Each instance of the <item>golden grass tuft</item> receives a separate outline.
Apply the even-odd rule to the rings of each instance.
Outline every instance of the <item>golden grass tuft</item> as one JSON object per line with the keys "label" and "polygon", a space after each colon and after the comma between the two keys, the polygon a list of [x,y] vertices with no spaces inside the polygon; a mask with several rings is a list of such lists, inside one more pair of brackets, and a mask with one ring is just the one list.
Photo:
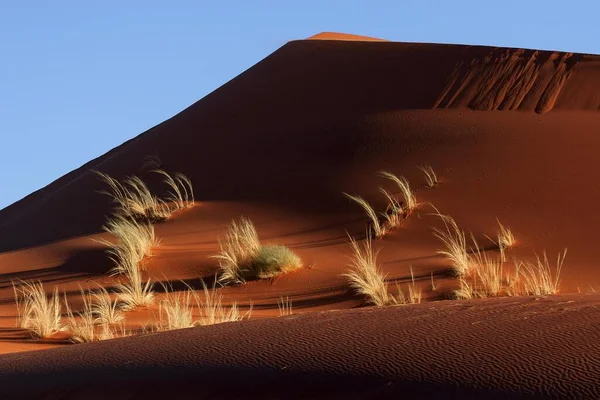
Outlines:
{"label": "golden grass tuft", "polygon": [[431,188],[435,186],[435,185],[439,183],[439,181],[436,174],[431,165],[427,164],[422,166],[418,167],[425,175],[425,176],[427,187]]}
{"label": "golden grass tuft", "polygon": [[530,295],[549,295],[558,293],[560,284],[560,276],[567,253],[566,247],[563,252],[558,254],[555,268],[553,272],[546,254],[544,251],[542,258],[536,255],[536,262],[520,262],[518,267],[519,275],[519,279],[521,286],[520,292]]}
{"label": "golden grass tuft", "polygon": [[288,316],[293,314],[293,306],[292,301],[288,296],[284,297],[281,297],[277,302],[280,316]]}
{"label": "golden grass tuft", "polygon": [[411,265],[410,269],[411,277],[411,282],[408,286],[408,292],[406,296],[404,293],[400,285],[397,284],[397,290],[398,294],[395,300],[396,303],[401,304],[417,304],[421,303],[422,297],[422,291],[420,287],[416,283],[414,276],[413,270]]}
{"label": "golden grass tuft", "polygon": [[466,237],[464,231],[461,230],[453,218],[449,216],[440,214],[438,211],[436,214],[444,223],[444,229],[434,228],[434,235],[444,244],[445,249],[439,250],[438,253],[446,257],[451,263],[452,268],[457,276],[463,276],[467,274],[471,271],[472,265],[469,253],[467,247]]}
{"label": "golden grass tuft", "polygon": [[303,267],[300,258],[287,247],[279,245],[261,245],[257,232],[251,220],[242,217],[238,220],[233,220],[229,225],[224,239],[219,241],[220,247],[220,253],[214,256],[219,262],[220,273],[219,282],[226,283],[245,283],[247,279],[265,279]]}
{"label": "golden grass tuft", "polygon": [[109,187],[109,191],[102,191],[102,193],[109,195],[117,205],[117,213],[125,217],[136,219],[143,219],[149,221],[163,221],[167,219],[175,212],[182,209],[192,207],[194,204],[193,188],[190,179],[180,173],[175,173],[173,176],[163,170],[157,169],[152,171],[163,176],[163,181],[170,189],[166,200],[161,199],[151,193],[147,185],[138,176],[126,177],[122,183],[107,174],[97,171],[96,173]]}
{"label": "golden grass tuft", "polygon": [[475,254],[473,261],[475,265],[476,277],[481,286],[479,297],[497,296],[505,290],[502,259],[492,258],[488,257],[486,253],[478,250]]}
{"label": "golden grass tuft", "polygon": [[96,318],[96,322],[102,325],[116,324],[120,322],[125,318],[119,306],[118,300],[112,301],[109,293],[105,288],[100,286],[96,292],[92,293],[92,312]]}
{"label": "golden grass tuft", "polygon": [[352,255],[350,258],[350,272],[343,275],[347,278],[352,288],[359,294],[365,297],[366,302],[378,306],[383,306],[395,303],[395,299],[388,293],[385,280],[385,276],[381,270],[377,261],[378,251],[373,250],[371,237],[368,235],[362,246],[350,236],[350,243],[352,250]]}
{"label": "golden grass tuft", "polygon": [[67,317],[67,328],[71,334],[71,341],[78,343],[91,342],[98,339],[98,335],[96,333],[96,320],[94,313],[92,302],[89,295],[84,290],[80,288],[83,307],[82,311],[76,313],[76,315],[73,313],[68,303],[66,296],[64,300]]}
{"label": "golden grass tuft", "polygon": [[403,201],[402,207],[405,217],[409,215],[417,206],[417,201],[415,195],[410,188],[409,182],[404,176],[398,177],[392,173],[387,171],[380,171],[379,174],[383,177],[392,181],[397,185],[402,197]]}
{"label": "golden grass tuft", "polygon": [[386,234],[386,230],[384,225],[380,222],[378,214],[372,206],[365,199],[360,196],[356,195],[351,195],[347,193],[343,193],[346,197],[355,202],[363,208],[368,217],[370,222],[370,226],[376,238],[381,238]]}
{"label": "golden grass tuft", "polygon": [[121,308],[126,311],[134,310],[138,307],[148,306],[154,303],[155,298],[153,290],[153,284],[151,279],[144,280],[142,274],[139,268],[131,268],[126,271],[124,275],[126,279],[125,281],[116,285],[118,300],[122,303]]}
{"label": "golden grass tuft", "polygon": [[223,298],[222,294],[216,290],[214,284],[211,291],[203,282],[203,289],[204,299],[199,301],[200,313],[200,317],[196,324],[200,326],[218,324],[228,322],[234,322],[250,318],[252,313],[252,307],[250,307],[249,311],[242,315],[236,302],[233,302],[228,309],[222,304]]}
{"label": "golden grass tuft", "polygon": [[195,326],[194,315],[193,317],[194,303],[197,307],[198,299],[195,293],[189,288],[182,292],[171,293],[167,287],[163,285],[166,294],[165,299],[160,302],[159,312],[161,329],[165,330],[169,330],[189,328]]}
{"label": "golden grass tuft", "polygon": [[154,232],[154,226],[148,222],[140,222],[117,215],[107,221],[103,229],[117,238],[117,242],[113,243],[106,240],[99,240],[100,243],[105,244],[108,248],[107,252],[115,265],[113,269],[113,274],[124,274],[133,269],[141,268],[141,262],[152,254],[152,248],[159,244]]}
{"label": "golden grass tuft", "polygon": [[49,297],[47,295],[41,282],[21,282],[17,286],[13,281],[13,288],[17,309],[17,326],[29,330],[33,336],[40,338],[47,338],[62,330],[63,326],[61,320],[62,309],[57,286]]}
{"label": "golden grass tuft", "polygon": [[401,222],[404,215],[404,211],[398,199],[391,193],[384,188],[380,188],[380,192],[385,196],[388,203],[385,212],[381,213],[384,218],[383,230],[384,234],[389,229],[393,229],[400,225]]}

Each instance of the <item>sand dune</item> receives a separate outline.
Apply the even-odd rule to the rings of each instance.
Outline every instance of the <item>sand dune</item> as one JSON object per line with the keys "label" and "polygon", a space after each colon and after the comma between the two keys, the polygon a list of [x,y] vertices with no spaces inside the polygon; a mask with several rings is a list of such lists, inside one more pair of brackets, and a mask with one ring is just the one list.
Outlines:
{"label": "sand dune", "polygon": [[[600,126],[600,56],[520,49],[388,42],[346,34],[322,33],[304,41],[291,42],[179,114],[0,211],[0,353],[58,347],[37,352],[0,356],[1,392],[25,397],[54,395],[52,385],[67,398],[86,398],[91,390],[137,398],[144,393],[172,390],[174,382],[186,381],[180,392],[213,398],[249,394],[304,398],[334,397],[346,389],[346,397],[455,394],[467,397],[598,396],[593,379],[597,373],[594,324],[597,295],[566,294],[593,291],[600,287],[595,246],[600,219],[594,211],[600,192],[594,182],[599,170]],[[301,257],[304,269],[270,280],[219,289],[228,305],[236,300],[242,309],[255,308],[251,321],[69,347],[65,336],[34,342],[14,326],[16,312],[11,284],[15,279],[40,280],[49,288],[57,284],[75,308],[80,305],[79,286],[114,288],[119,278],[107,275],[112,265],[98,239],[111,239],[101,228],[113,207],[93,169],[119,178],[137,174],[157,193],[165,190],[151,168],[185,173],[195,185],[196,206],[154,226],[160,243],[147,263],[149,275],[156,281],[199,289],[216,276],[219,240],[230,220],[243,215],[252,219],[263,242],[287,245]],[[532,261],[545,250],[551,260],[567,246],[568,252],[562,275],[561,296],[446,302],[457,284],[431,230],[441,224],[431,205],[451,216],[494,256],[499,255],[488,239],[497,233],[497,218],[514,231],[518,243],[508,251],[509,269],[513,259]],[[424,304],[389,308],[326,312],[360,307],[364,300],[350,291],[344,276],[350,252],[347,235],[364,236],[366,221],[363,211],[341,193],[361,194],[379,210],[386,208],[378,186],[392,187],[376,173],[383,169],[407,177],[420,204],[398,229],[376,242],[382,267],[390,282],[406,285],[413,275],[423,291]],[[132,329],[157,318],[158,306],[127,313],[127,325]],[[283,296],[292,299],[296,316],[278,319],[277,301]],[[440,184],[428,189],[420,165],[431,164],[440,177]],[[154,376],[164,377],[160,387],[142,388]],[[225,383],[233,373],[247,391]],[[136,377],[128,383],[121,381],[124,370]],[[22,382],[36,381],[23,392]]]}

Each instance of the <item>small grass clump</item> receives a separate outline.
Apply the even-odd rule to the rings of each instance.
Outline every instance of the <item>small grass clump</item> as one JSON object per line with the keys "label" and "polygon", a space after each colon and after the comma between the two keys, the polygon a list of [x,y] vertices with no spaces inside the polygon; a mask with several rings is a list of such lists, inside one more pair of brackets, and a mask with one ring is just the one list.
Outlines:
{"label": "small grass clump", "polygon": [[163,181],[170,189],[165,200],[153,195],[146,184],[138,176],[126,177],[122,183],[107,174],[96,171],[97,175],[109,186],[109,190],[101,193],[109,195],[117,205],[117,213],[125,217],[153,222],[163,221],[167,219],[176,211],[194,206],[193,188],[190,179],[180,173],[171,174],[159,169],[152,171],[163,176]]}
{"label": "small grass clump", "polygon": [[280,274],[295,270],[301,267],[301,260],[295,253],[285,246],[277,245],[265,245],[260,247],[259,251],[252,257],[249,266],[249,275],[261,279],[268,279]]}
{"label": "small grass clump", "polygon": [[99,240],[100,243],[105,244],[108,248],[107,253],[116,266],[112,269],[114,274],[123,274],[132,269],[141,267],[141,262],[152,255],[152,249],[158,245],[159,243],[155,236],[154,227],[151,223],[145,222],[140,222],[117,215],[107,221],[103,229],[117,238],[117,242],[113,243],[106,240]]}
{"label": "small grass clump", "polygon": [[371,238],[368,234],[367,238],[361,247],[357,241],[350,237],[350,243],[352,250],[352,256],[349,257],[350,261],[350,272],[343,274],[348,280],[352,288],[359,294],[365,297],[366,303],[381,306],[395,304],[395,299],[388,293],[385,279],[385,275],[381,270],[377,262],[378,252],[373,249]]}
{"label": "small grass clump", "polygon": [[119,301],[112,301],[109,293],[105,288],[100,286],[96,292],[92,293],[92,313],[96,318],[96,322],[105,325],[116,324],[120,322],[125,318],[119,306]]}
{"label": "small grass clump", "polygon": [[426,183],[428,188],[433,188],[436,184],[440,183],[437,176],[431,165],[425,164],[427,165],[420,166],[419,168],[425,175]]}
{"label": "small grass clump", "polygon": [[163,330],[169,330],[189,328],[195,326],[194,316],[193,318],[194,303],[197,307],[198,299],[195,293],[190,289],[180,292],[172,293],[165,287],[166,298],[160,302],[159,312],[160,318],[160,325]]}
{"label": "small grass clump", "polygon": [[125,282],[120,283],[116,286],[117,292],[117,297],[121,303],[121,308],[126,311],[133,310],[138,307],[148,306],[154,303],[155,298],[153,290],[154,286],[151,279],[144,280],[141,272],[139,268],[132,268],[127,270],[124,275],[126,279]]}
{"label": "small grass clump", "polygon": [[399,285],[397,285],[398,294],[395,301],[399,304],[417,304],[421,303],[422,295],[422,291],[420,287],[416,283],[413,271],[412,266],[410,268],[411,278],[411,282],[408,286],[408,292],[406,296]]}
{"label": "small grass clump", "polygon": [[82,303],[83,306],[81,311],[74,314],[71,309],[65,296],[64,300],[67,317],[67,328],[71,334],[71,341],[78,343],[91,342],[98,339],[96,332],[96,320],[90,296],[84,290],[80,288]]}
{"label": "small grass clump", "polygon": [[402,205],[403,212],[405,217],[409,215],[417,206],[417,202],[416,197],[414,193],[411,189],[408,181],[404,176],[398,177],[391,172],[385,171],[379,171],[381,176],[392,181],[397,185],[403,200]]}
{"label": "small grass clump", "polygon": [[451,216],[443,215],[438,212],[436,215],[444,222],[444,229],[434,228],[434,235],[444,244],[445,248],[437,252],[446,257],[451,263],[452,268],[457,276],[463,276],[467,274],[471,271],[472,264],[467,247],[467,243],[465,233],[460,229],[455,221]]}
{"label": "small grass clump", "polygon": [[252,221],[242,217],[238,221],[233,220],[228,227],[225,238],[219,241],[221,252],[213,257],[218,260],[221,273],[218,281],[226,283],[244,283],[249,279],[265,279],[300,268],[302,264],[300,258],[290,249],[281,245],[262,245]]}
{"label": "small grass clump", "polygon": [[542,258],[536,255],[536,262],[521,262],[518,267],[519,275],[519,280],[521,284],[521,292],[530,295],[549,295],[558,293],[560,284],[560,276],[565,258],[567,253],[567,248],[563,252],[558,254],[555,268],[553,272],[546,254],[544,251]]}
{"label": "small grass clump", "polygon": [[370,203],[360,196],[356,195],[351,195],[347,193],[343,193],[346,197],[355,202],[363,208],[369,219],[371,229],[376,238],[381,238],[386,234],[386,230],[385,225],[380,222],[378,214]]}
{"label": "small grass clump", "polygon": [[18,316],[17,321],[17,326],[29,330],[33,336],[40,338],[47,338],[62,330],[63,326],[61,320],[62,309],[57,286],[49,297],[47,295],[41,282],[21,282],[20,285],[13,285]]}

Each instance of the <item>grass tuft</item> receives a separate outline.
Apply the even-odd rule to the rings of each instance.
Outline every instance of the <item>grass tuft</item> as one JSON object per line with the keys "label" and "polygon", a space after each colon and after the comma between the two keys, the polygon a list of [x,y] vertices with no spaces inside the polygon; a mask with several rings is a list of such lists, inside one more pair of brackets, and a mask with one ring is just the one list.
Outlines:
{"label": "grass tuft", "polygon": [[13,281],[13,288],[17,309],[17,326],[29,330],[33,336],[40,338],[47,338],[62,330],[63,326],[61,320],[62,309],[57,286],[49,297],[45,292],[41,282],[22,282],[17,286]]}
{"label": "grass tuft", "polygon": [[221,272],[218,282],[227,283],[244,283],[249,279],[265,279],[300,268],[302,264],[300,258],[289,248],[279,245],[261,245],[257,232],[251,220],[242,217],[238,220],[233,220],[229,225],[224,239],[219,241],[221,252],[214,256],[218,261]]}
{"label": "grass tuft", "polygon": [[452,268],[457,276],[463,276],[467,274],[471,271],[472,264],[468,251],[465,233],[460,229],[455,221],[452,217],[438,213],[435,214],[444,222],[444,229],[434,228],[434,235],[444,244],[445,249],[439,250],[438,253],[446,257],[451,263]]}
{"label": "grass tuft", "polygon": [[356,195],[351,195],[347,193],[343,193],[346,197],[355,202],[363,208],[369,219],[371,225],[370,226],[376,238],[381,238],[386,234],[386,230],[384,225],[380,222],[378,214],[372,206],[365,199],[360,196]]}
{"label": "grass tuft", "polygon": [[392,173],[387,171],[380,171],[379,174],[383,177],[392,181],[397,185],[402,197],[403,201],[403,211],[405,217],[409,215],[417,206],[417,201],[415,195],[410,188],[409,182],[404,176],[398,177]]}
{"label": "grass tuft", "polygon": [[352,250],[352,255],[350,258],[350,272],[343,275],[348,279],[351,287],[359,294],[365,297],[366,302],[378,306],[383,306],[395,303],[395,299],[388,293],[385,280],[385,276],[381,270],[377,261],[378,251],[373,250],[371,238],[369,234],[361,247],[357,241],[350,237],[350,243]]}
{"label": "grass tuft", "polygon": [[436,174],[431,165],[425,164],[427,165],[420,166],[419,169],[425,174],[426,184],[427,182],[427,187],[431,188],[435,186],[435,185],[439,183],[439,181]]}
{"label": "grass tuft", "polygon": [[556,294],[559,292],[560,280],[560,276],[565,258],[567,253],[566,247],[563,252],[558,254],[555,268],[553,272],[546,254],[544,251],[542,259],[536,254],[536,263],[526,262],[521,262],[518,267],[522,284],[522,289],[525,294],[534,295],[545,295]]}

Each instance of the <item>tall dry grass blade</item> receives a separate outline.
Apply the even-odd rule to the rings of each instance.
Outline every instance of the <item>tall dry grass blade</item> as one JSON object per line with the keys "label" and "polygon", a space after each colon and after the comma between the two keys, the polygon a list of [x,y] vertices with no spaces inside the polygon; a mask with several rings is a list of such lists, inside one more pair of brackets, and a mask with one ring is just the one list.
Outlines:
{"label": "tall dry grass blade", "polygon": [[367,303],[377,306],[384,306],[394,303],[394,298],[388,294],[384,273],[380,270],[377,260],[378,251],[374,251],[372,245],[371,237],[367,234],[367,238],[361,247],[351,236],[350,243],[352,250],[352,255],[350,258],[350,272],[343,275],[347,278],[351,287],[359,294],[364,296]]}
{"label": "tall dry grass blade", "polygon": [[23,282],[22,280],[18,286],[13,281],[13,289],[17,306],[18,317],[17,320],[17,326],[30,331],[35,336],[41,338],[47,338],[62,330],[63,326],[61,320],[62,309],[57,286],[55,287],[51,295],[48,297],[41,282]]}
{"label": "tall dry grass blade", "polygon": [[416,196],[410,188],[409,182],[404,176],[398,177],[392,173],[387,171],[380,171],[379,174],[383,177],[392,181],[397,185],[403,199],[403,205],[404,215],[407,216],[416,208],[417,204]]}
{"label": "tall dry grass blade", "polygon": [[431,165],[427,164],[422,166],[418,167],[425,175],[426,183],[427,183],[427,187],[431,188],[435,186],[435,185],[439,183],[439,181],[436,174]]}
{"label": "tall dry grass blade", "polygon": [[396,228],[401,222],[404,211],[399,201],[393,194],[386,190],[380,187],[380,192],[385,196],[388,203],[388,205],[385,212],[381,213],[385,220],[384,225],[384,231],[386,231],[386,227],[390,229]]}
{"label": "tall dry grass blade", "polygon": [[385,228],[380,222],[379,217],[377,213],[371,205],[365,199],[360,196],[351,195],[347,193],[343,193],[347,198],[355,202],[363,208],[369,219],[373,232],[377,238],[383,237],[386,233]]}
{"label": "tall dry grass blade", "polygon": [[481,290],[480,297],[497,296],[504,290],[504,278],[502,260],[489,258],[485,252],[477,250],[474,254],[473,260],[477,277],[482,286]]}
{"label": "tall dry grass blade", "polygon": [[293,308],[292,301],[289,297],[289,296],[284,297],[281,297],[277,302],[280,316],[288,316],[293,314]]}
{"label": "tall dry grass blade", "polygon": [[422,292],[420,287],[417,285],[415,280],[413,270],[411,265],[410,269],[411,277],[411,282],[409,285],[408,298],[408,302],[411,304],[416,304],[421,303],[422,296]]}

